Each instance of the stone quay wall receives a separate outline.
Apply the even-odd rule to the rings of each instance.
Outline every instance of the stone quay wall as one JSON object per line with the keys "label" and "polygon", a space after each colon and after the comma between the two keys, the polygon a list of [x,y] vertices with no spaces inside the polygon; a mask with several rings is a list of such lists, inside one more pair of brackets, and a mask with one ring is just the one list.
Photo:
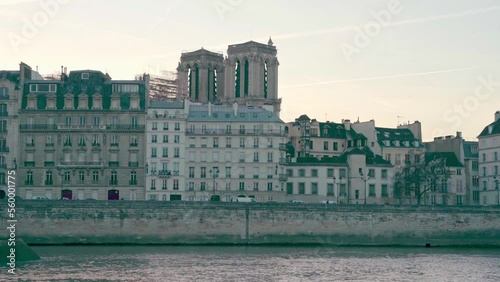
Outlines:
{"label": "stone quay wall", "polygon": [[[332,245],[415,246],[490,246],[500,247],[500,207],[428,207],[364,205],[234,203],[137,201],[63,201],[21,200],[16,202],[16,236],[29,244],[197,244],[252,245],[266,244],[279,245],[297,244]],[[2,204],[0,210],[0,237],[5,238],[7,234],[7,205]]]}

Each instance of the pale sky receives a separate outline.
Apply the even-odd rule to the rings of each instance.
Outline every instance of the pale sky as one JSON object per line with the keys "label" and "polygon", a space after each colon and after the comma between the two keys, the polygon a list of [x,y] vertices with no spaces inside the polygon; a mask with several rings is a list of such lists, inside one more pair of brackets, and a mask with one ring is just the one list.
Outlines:
{"label": "pale sky", "polygon": [[[456,131],[462,131],[465,138],[473,140],[485,126],[493,121],[494,112],[500,109],[500,0],[422,0],[416,1],[364,0],[279,1],[249,0],[145,0],[141,1],[95,0],[0,0],[0,69],[17,69],[21,60],[43,74],[58,72],[62,64],[70,70],[92,69],[108,72],[113,79],[133,79],[135,74],[146,72],[157,73],[162,70],[175,71],[182,51],[203,48],[226,53],[228,45],[252,40],[266,43],[270,35],[278,49],[279,69],[279,96],[283,99],[281,117],[285,122],[292,121],[303,113],[322,121],[328,120],[336,122],[346,119],[366,121],[374,118],[378,127],[395,127],[398,122],[419,120],[422,124],[425,141],[430,140],[437,135],[454,135]],[[355,41],[359,31],[368,28],[371,32],[363,41]],[[42,3],[57,3],[51,9],[43,8]],[[377,21],[376,14],[391,15]]]}

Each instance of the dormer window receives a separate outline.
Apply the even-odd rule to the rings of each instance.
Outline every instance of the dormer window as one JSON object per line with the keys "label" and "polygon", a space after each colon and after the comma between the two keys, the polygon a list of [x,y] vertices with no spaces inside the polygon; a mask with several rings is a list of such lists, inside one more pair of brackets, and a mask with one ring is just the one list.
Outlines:
{"label": "dormer window", "polygon": [[415,147],[419,147],[419,141],[414,141],[414,145]]}
{"label": "dormer window", "polygon": [[57,109],[56,108],[56,95],[54,94],[50,94],[48,95],[47,96],[47,100],[46,109],[51,110]]}
{"label": "dormer window", "polygon": [[88,95],[84,93],[83,93],[79,95],[79,98],[78,109],[83,110],[88,110]]}
{"label": "dormer window", "polygon": [[89,73],[82,73],[81,75],[81,79],[84,80],[88,80],[89,78]]}
{"label": "dormer window", "polygon": [[393,142],[395,146],[400,146],[400,141],[398,140],[396,140]]}
{"label": "dormer window", "polygon": [[136,110],[140,109],[139,102],[139,95],[131,95],[130,98],[130,109],[132,110]]}
{"label": "dormer window", "polygon": [[119,110],[120,108],[120,95],[115,93],[111,95],[111,104],[110,109],[113,110]]}
{"label": "dormer window", "polygon": [[95,94],[94,96],[93,94],[93,98],[92,109],[102,110],[102,95],[100,94]]}
{"label": "dormer window", "polygon": [[26,97],[28,98],[27,105],[27,109],[36,109],[37,107],[37,98],[35,94],[30,94]]}
{"label": "dormer window", "polygon": [[64,102],[64,109],[70,109],[70,110],[74,109],[74,99],[73,95],[68,93],[68,94],[65,95]]}
{"label": "dormer window", "polygon": [[390,146],[390,140],[385,140],[383,141],[385,146]]}
{"label": "dormer window", "polygon": [[410,142],[408,141],[404,141],[404,145],[407,147],[411,146],[410,145]]}

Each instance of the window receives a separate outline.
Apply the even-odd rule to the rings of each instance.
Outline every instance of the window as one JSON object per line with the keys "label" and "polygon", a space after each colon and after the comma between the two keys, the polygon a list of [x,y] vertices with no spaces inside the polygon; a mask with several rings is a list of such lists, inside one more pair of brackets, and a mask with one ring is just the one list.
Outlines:
{"label": "window", "polygon": [[328,150],[328,141],[324,141],[323,151],[324,150]]}
{"label": "window", "polygon": [[318,177],[318,170],[316,169],[311,169],[311,177]]}
{"label": "window", "polygon": [[152,135],[152,139],[151,142],[153,143],[157,143],[157,135]]}
{"label": "window", "polygon": [[273,162],[273,152],[268,152],[267,156],[268,162]]}
{"label": "window", "polygon": [[347,189],[346,188],[346,184],[340,184],[339,187],[339,196],[344,196],[344,198],[347,194],[346,193]]}
{"label": "window", "polygon": [[65,182],[70,182],[71,178],[70,175],[70,171],[64,171],[63,180]]}
{"label": "window", "polygon": [[494,161],[497,161],[498,159],[498,152],[494,152]]}
{"label": "window", "polygon": [[287,169],[287,176],[289,177],[293,177],[293,169]]}
{"label": "window", "polygon": [[180,123],[175,123],[174,128],[175,131],[180,131]]}
{"label": "window", "polygon": [[245,146],[245,138],[240,138],[240,148],[244,148]]}
{"label": "window", "polygon": [[387,179],[388,175],[387,174],[388,171],[386,169],[382,169],[381,172],[381,178],[383,179]]}
{"label": "window", "polygon": [[194,173],[195,168],[193,167],[189,167],[189,172],[188,177],[190,178],[194,178],[195,176],[194,177],[195,171]]}
{"label": "window", "polygon": [[382,192],[381,190],[381,196],[384,197],[388,197],[388,185],[386,184],[382,184],[381,188]]}
{"label": "window", "polygon": [[28,171],[26,175],[26,185],[33,185],[33,173],[32,171]]}
{"label": "window", "polygon": [[168,135],[163,135],[163,143],[168,143]]}
{"label": "window", "polygon": [[334,196],[334,185],[332,183],[328,183],[327,186],[327,196]]}
{"label": "window", "polygon": [[180,135],[174,135],[174,143],[180,143]]}
{"label": "window", "polygon": [[273,148],[273,139],[272,138],[268,138],[268,148]]}
{"label": "window", "polygon": [[151,179],[150,191],[151,190],[156,190],[156,179]]}
{"label": "window", "polygon": [[259,162],[259,152],[254,152],[253,162],[254,161],[255,162]]}
{"label": "window", "polygon": [[316,195],[318,194],[318,183],[311,183],[311,194]]}
{"label": "window", "polygon": [[482,155],[482,162],[486,162],[486,155],[484,152]]}
{"label": "window", "polygon": [[457,169],[456,172],[457,175],[461,175],[462,174],[461,169]]}
{"label": "window", "polygon": [[255,138],[253,139],[254,141],[253,146],[254,148],[258,148],[259,146],[259,138]]}
{"label": "window", "polygon": [[231,148],[231,144],[232,142],[230,137],[227,137],[226,140],[226,148]]}
{"label": "window", "polygon": [[478,202],[479,202],[479,191],[473,191],[473,201]]}
{"label": "window", "polygon": [[359,190],[355,190],[355,199],[359,199]]}
{"label": "window", "polygon": [[328,169],[327,170],[327,177],[332,178],[334,177],[334,169],[330,168]]}
{"label": "window", "polygon": [[245,134],[245,125],[240,125],[239,130],[239,134]]}
{"label": "window", "polygon": [[401,154],[396,154],[395,157],[395,165],[401,165]]}
{"label": "window", "polygon": [[174,158],[179,158],[180,156],[180,148],[176,147],[175,149],[174,147]]}
{"label": "window", "polygon": [[85,178],[85,172],[83,171],[79,171],[79,179],[78,177],[79,182],[84,182]]}
{"label": "window", "polygon": [[259,183],[258,182],[254,182],[253,185],[253,191],[259,191]]}
{"label": "window", "polygon": [[162,150],[162,156],[163,158],[167,158],[168,156],[168,149],[167,147],[163,147]]}
{"label": "window", "polygon": [[97,183],[99,180],[99,172],[97,171],[93,171],[92,176],[92,181],[93,183]]}
{"label": "window", "polygon": [[369,169],[368,172],[368,176],[371,178],[375,178],[375,170],[373,169]]}
{"label": "window", "polygon": [[52,171],[46,171],[46,174],[45,185],[52,185],[53,183],[53,175]]}
{"label": "window", "polygon": [[346,170],[344,169],[340,169],[339,172],[339,177],[342,178],[346,178]]}
{"label": "window", "polygon": [[231,134],[231,125],[226,125],[226,134]]}
{"label": "window", "polygon": [[88,80],[89,78],[89,73],[82,73],[81,75],[81,79],[84,80]]}
{"label": "window", "polygon": [[462,205],[463,203],[463,196],[461,195],[457,195],[456,197],[457,205]]}
{"label": "window", "polygon": [[137,185],[137,173],[134,171],[133,170],[130,174],[130,185]]}
{"label": "window", "polygon": [[218,148],[219,146],[219,139],[218,137],[214,137],[213,140],[213,146],[214,148]]}
{"label": "window", "polygon": [[293,183],[287,183],[286,186],[286,190],[287,194],[293,194]]}
{"label": "window", "polygon": [[374,184],[369,184],[369,196],[372,197],[376,197],[375,186]]}
{"label": "window", "polygon": [[227,178],[231,178],[231,167],[226,167],[225,170],[225,177]]}
{"label": "window", "polygon": [[151,157],[156,158],[157,156],[157,148],[151,148]]}
{"label": "window", "polygon": [[111,185],[115,185],[119,184],[117,182],[117,173],[116,171],[112,171],[111,173],[110,182]]}
{"label": "window", "polygon": [[333,149],[334,151],[338,151],[338,142],[333,142]]}
{"label": "window", "polygon": [[305,177],[305,169],[299,169],[299,175],[297,176],[301,177]]}
{"label": "window", "polygon": [[157,130],[158,128],[158,123],[156,122],[152,122],[152,130]]}
{"label": "window", "polygon": [[200,176],[200,178],[206,178],[206,167],[201,167]]}
{"label": "window", "polygon": [[273,192],[273,183],[272,182],[268,182],[267,185],[267,191],[271,192],[272,190]]}
{"label": "window", "polygon": [[301,195],[305,194],[305,183],[299,183],[298,194],[302,194]]}
{"label": "window", "polygon": [[239,191],[244,191],[245,190],[244,183],[245,182],[239,182]]}
{"label": "window", "polygon": [[179,190],[179,180],[177,179],[173,179],[173,190]]}

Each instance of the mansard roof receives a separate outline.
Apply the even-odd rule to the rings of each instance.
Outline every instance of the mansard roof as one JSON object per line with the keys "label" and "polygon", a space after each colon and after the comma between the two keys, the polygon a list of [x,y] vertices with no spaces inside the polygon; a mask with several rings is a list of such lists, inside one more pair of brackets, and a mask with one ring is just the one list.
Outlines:
{"label": "mansard roof", "polygon": [[330,122],[325,123],[321,122],[319,124],[319,131],[320,129],[319,135],[324,138],[331,138],[346,139],[346,132],[345,127],[343,124],[339,124]]}
{"label": "mansard roof", "polygon": [[429,163],[430,161],[445,158],[446,160],[446,166],[449,167],[464,167],[462,163],[460,162],[454,152],[430,152],[432,153],[427,152],[426,154],[425,152],[425,157],[426,163]]}
{"label": "mansard roof", "polygon": [[[210,105],[206,104],[204,105],[191,105],[189,111],[187,121],[202,121],[209,122],[213,121],[224,122],[273,122],[284,123],[281,119],[272,112],[259,107],[237,105],[236,115],[232,105]],[[210,112],[210,116],[209,113],[209,107],[211,107]]]}
{"label": "mansard roof", "polygon": [[500,119],[498,119],[498,120],[490,124],[484,128],[478,137],[485,137],[493,135],[500,134]]}
{"label": "mansard roof", "polygon": [[[417,139],[409,129],[405,128],[391,128],[375,127],[377,135],[377,140],[380,146],[385,147],[402,147],[415,148],[419,148],[423,146],[421,142]],[[408,141],[408,145],[405,145],[405,141]],[[385,141],[389,141],[387,145]]]}

